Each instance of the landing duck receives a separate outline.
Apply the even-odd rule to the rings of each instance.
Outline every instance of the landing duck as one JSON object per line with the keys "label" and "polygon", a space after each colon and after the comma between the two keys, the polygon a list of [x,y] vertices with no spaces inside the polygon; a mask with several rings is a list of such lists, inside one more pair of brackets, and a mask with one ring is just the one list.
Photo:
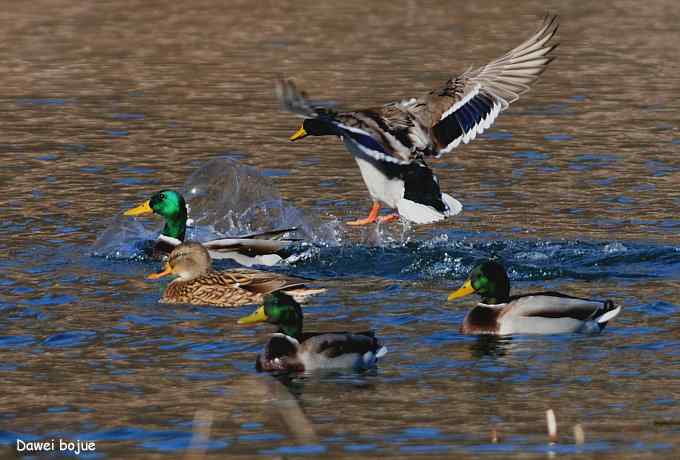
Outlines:
{"label": "landing duck", "polygon": [[195,242],[185,242],[173,249],[164,265],[164,270],[147,276],[148,279],[157,279],[169,275],[176,277],[164,290],[160,303],[177,304],[211,305],[225,307],[234,307],[262,302],[266,294],[278,291],[284,291],[298,302],[306,302],[310,296],[322,293],[325,289],[307,288],[308,280],[287,276],[282,274],[242,268],[222,271],[213,270],[210,255],[202,244]]}
{"label": "landing duck", "polygon": [[[356,161],[373,202],[372,208],[367,218],[346,222],[350,225],[367,225],[378,221],[387,222],[402,218],[415,223],[423,224],[435,222],[457,214],[463,209],[461,203],[441,191],[436,177],[425,161],[426,157],[439,157],[462,144],[467,144],[491,126],[501,112],[525,93],[553,59],[549,54],[557,45],[552,40],[558,28],[557,16],[547,17],[542,26],[528,39],[499,58],[481,67],[468,70],[456,77],[450,78],[444,85],[421,96],[390,103],[379,107],[356,111],[339,112],[324,103],[308,100],[291,80],[281,78],[277,85],[277,94],[283,109],[303,117],[302,127],[289,138],[294,141],[310,136],[339,136]],[[378,216],[383,205],[396,211],[386,216]]]}
{"label": "landing duck", "polygon": [[[277,263],[289,255],[289,248],[296,241],[282,238],[287,233],[294,232],[296,228],[285,228],[271,231],[247,234],[234,238],[219,239],[203,242],[213,259],[231,259],[244,266],[261,265],[271,266]],[[124,212],[125,216],[159,215],[164,218],[165,224],[158,238],[147,251],[152,258],[163,258],[185,240],[188,213],[185,199],[179,192],[172,190],[162,190],[153,194],[150,199]]]}
{"label": "landing duck", "polygon": [[256,358],[256,370],[261,371],[306,372],[324,369],[352,368],[363,369],[372,367],[388,351],[375,336],[373,331],[356,333],[346,332],[317,333],[303,332],[303,314],[299,304],[289,293],[278,291],[264,297],[263,305],[250,315],[240,318],[238,324],[244,325],[267,322],[278,326],[278,331],[272,335],[263,352]]}
{"label": "landing duck", "polygon": [[621,312],[621,307],[616,305],[610,300],[597,300],[575,297],[556,292],[541,292],[510,296],[510,283],[506,270],[500,263],[493,261],[485,261],[472,269],[467,279],[460,288],[448,296],[448,302],[475,293],[481,297],[481,302],[467,314],[461,327],[461,333],[468,334],[507,335],[512,334],[552,334],[578,332],[600,332],[614,318]]}

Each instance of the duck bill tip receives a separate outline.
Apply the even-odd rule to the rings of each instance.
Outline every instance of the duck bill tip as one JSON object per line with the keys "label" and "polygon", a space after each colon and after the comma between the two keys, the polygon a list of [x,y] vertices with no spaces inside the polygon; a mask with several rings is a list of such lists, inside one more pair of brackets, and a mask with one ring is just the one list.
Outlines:
{"label": "duck bill tip", "polygon": [[472,286],[471,280],[467,280],[459,289],[453,292],[447,297],[447,301],[453,301],[455,300],[471,294],[475,292],[475,290]]}
{"label": "duck bill tip", "polygon": [[254,324],[266,321],[267,317],[264,310],[264,306],[260,306],[256,311],[249,315],[242,317],[237,320],[237,324],[242,325]]}
{"label": "duck bill tip", "polygon": [[305,127],[300,127],[293,135],[289,137],[290,142],[291,141],[295,141],[303,138],[307,136],[308,134],[304,128]]}
{"label": "duck bill tip", "polygon": [[124,212],[124,216],[137,216],[151,214],[153,213],[153,210],[150,206],[150,201],[148,200],[143,203],[139,205]]}
{"label": "duck bill tip", "polygon": [[146,279],[151,280],[153,280],[161,278],[168,275],[172,274],[172,268],[168,265],[170,264],[166,264],[164,270],[160,272],[156,273],[149,274],[146,278]]}

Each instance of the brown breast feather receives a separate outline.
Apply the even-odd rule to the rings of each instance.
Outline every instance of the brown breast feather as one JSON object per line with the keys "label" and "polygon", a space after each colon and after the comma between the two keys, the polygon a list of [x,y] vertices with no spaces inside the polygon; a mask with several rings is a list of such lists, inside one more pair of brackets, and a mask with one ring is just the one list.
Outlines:
{"label": "brown breast feather", "polygon": [[461,332],[465,334],[497,334],[500,328],[499,319],[501,315],[502,310],[500,309],[481,306],[476,306],[467,314],[461,327]]}

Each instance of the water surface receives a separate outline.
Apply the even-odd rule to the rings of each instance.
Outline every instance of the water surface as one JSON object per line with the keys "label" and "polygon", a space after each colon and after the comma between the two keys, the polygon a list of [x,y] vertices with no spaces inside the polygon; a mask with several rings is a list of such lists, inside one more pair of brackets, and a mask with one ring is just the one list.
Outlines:
{"label": "water surface", "polygon": [[[366,457],[463,455],[486,458],[563,456],[625,459],[678,456],[680,352],[677,294],[680,290],[680,194],[678,68],[676,52],[678,5],[669,1],[591,5],[533,2],[291,2],[197,1],[190,5],[135,1],[87,3],[60,1],[5,4],[1,41],[0,146],[2,150],[0,248],[0,452],[12,457],[16,438],[97,440],[96,458],[183,457],[190,444],[211,456]],[[309,330],[376,328],[390,350],[378,369],[370,372],[317,375],[278,382],[254,372],[254,357],[267,337],[268,328],[236,328],[235,320],[250,310],[158,305],[160,286],[143,279],[159,267],[155,262],[91,256],[93,242],[121,219],[121,212],[161,188],[180,188],[198,167],[226,154],[263,171],[290,205],[322,223],[362,218],[370,204],[356,166],[337,139],[286,140],[300,120],[279,111],[271,85],[278,73],[293,76],[311,95],[358,108],[419,94],[473,64],[484,64],[527,37],[547,8],[562,15],[558,57],[535,87],[479,139],[432,164],[444,189],[465,204],[464,213],[445,223],[421,228],[341,229],[323,244],[307,247],[278,270],[321,279],[330,290],[305,310]],[[456,331],[473,299],[446,305],[446,294],[459,285],[475,261],[491,255],[507,262],[515,290],[559,289],[576,295],[609,298],[624,305],[624,313],[599,336],[518,337],[494,341],[462,336]],[[550,407],[558,414],[559,442],[548,444],[543,413]],[[586,443],[575,445],[572,426],[582,425]]]}

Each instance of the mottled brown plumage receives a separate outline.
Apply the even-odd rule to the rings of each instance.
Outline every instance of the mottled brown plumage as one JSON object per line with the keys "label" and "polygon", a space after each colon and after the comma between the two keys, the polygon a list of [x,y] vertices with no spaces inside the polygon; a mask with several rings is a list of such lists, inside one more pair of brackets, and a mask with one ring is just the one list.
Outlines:
{"label": "mottled brown plumage", "polygon": [[299,302],[304,302],[308,297],[322,292],[326,289],[312,289],[305,287],[305,280],[277,273],[242,268],[223,271],[212,271],[210,255],[200,243],[188,242],[180,245],[171,252],[163,272],[148,276],[153,279],[170,274],[178,277],[168,285],[160,300],[161,303],[207,305],[230,307],[262,302],[264,294],[279,291],[285,291]]}

